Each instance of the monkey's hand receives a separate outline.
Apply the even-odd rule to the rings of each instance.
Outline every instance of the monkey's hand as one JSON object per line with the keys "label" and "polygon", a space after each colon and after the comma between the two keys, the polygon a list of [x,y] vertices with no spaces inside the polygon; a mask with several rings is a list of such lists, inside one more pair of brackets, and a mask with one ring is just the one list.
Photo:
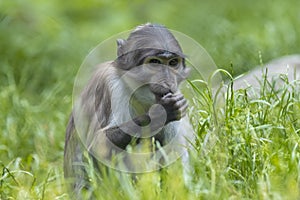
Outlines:
{"label": "monkey's hand", "polygon": [[167,116],[165,124],[167,124],[170,122],[179,120],[185,116],[187,111],[188,105],[187,101],[181,93],[177,93],[173,94],[172,93],[168,93],[162,97],[158,97],[157,95],[156,99],[158,104],[162,105],[166,112]]}

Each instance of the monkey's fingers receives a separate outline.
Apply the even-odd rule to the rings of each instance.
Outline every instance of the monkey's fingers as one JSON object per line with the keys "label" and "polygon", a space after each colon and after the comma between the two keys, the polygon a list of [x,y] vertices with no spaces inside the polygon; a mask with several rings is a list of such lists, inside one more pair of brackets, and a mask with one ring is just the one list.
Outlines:
{"label": "monkey's fingers", "polygon": [[186,99],[182,98],[184,99],[181,99],[177,101],[176,102],[174,105],[175,108],[179,109],[184,106],[188,104],[187,103]]}
{"label": "monkey's fingers", "polygon": [[172,97],[177,99],[178,98],[184,98],[183,94],[179,92],[172,94]]}
{"label": "monkey's fingers", "polygon": [[181,118],[183,118],[187,113],[188,104],[186,101],[186,104],[181,107],[180,110],[181,114]]}
{"label": "monkey's fingers", "polygon": [[158,94],[155,94],[156,101],[159,103],[163,103],[166,99],[172,98],[173,93],[172,95],[172,93],[168,93],[164,95],[163,96]]}
{"label": "monkey's fingers", "polygon": [[165,99],[170,98],[174,95],[171,93],[167,93],[167,94],[161,97],[161,99]]}
{"label": "monkey's fingers", "polygon": [[179,93],[174,95],[173,94],[173,98],[177,100],[178,101],[184,99],[185,99],[183,95],[184,94]]}
{"label": "monkey's fingers", "polygon": [[185,116],[187,112],[188,104],[186,101],[182,101],[184,102],[181,102],[179,107],[176,108],[178,109],[174,112],[174,116],[175,120],[179,120]]}
{"label": "monkey's fingers", "polygon": [[173,95],[172,93],[171,95],[167,95],[162,98],[161,101],[161,102],[165,104],[169,104],[173,105],[180,101],[185,100],[183,95],[181,94]]}

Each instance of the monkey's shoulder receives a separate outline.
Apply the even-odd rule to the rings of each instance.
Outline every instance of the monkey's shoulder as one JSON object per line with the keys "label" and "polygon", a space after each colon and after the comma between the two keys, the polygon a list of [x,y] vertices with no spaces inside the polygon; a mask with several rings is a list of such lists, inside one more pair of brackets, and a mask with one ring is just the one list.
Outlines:
{"label": "monkey's shoulder", "polygon": [[115,63],[114,61],[108,61],[106,62],[100,63],[95,66],[94,69],[94,74],[108,72],[108,71],[112,71],[116,70]]}

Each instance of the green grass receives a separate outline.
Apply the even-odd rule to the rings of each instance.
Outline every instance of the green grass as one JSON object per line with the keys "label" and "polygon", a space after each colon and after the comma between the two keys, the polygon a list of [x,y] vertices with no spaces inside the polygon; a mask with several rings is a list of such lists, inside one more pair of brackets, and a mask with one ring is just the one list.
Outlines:
{"label": "green grass", "polygon": [[[126,1],[105,2],[83,1],[64,2],[57,0],[42,2],[32,0],[24,1],[0,1],[0,199],[68,199],[62,168],[65,129],[72,106],[72,88],[75,75],[84,58],[93,47],[110,36],[148,21],[161,23],[191,36],[205,47],[214,59],[217,65],[235,75],[278,56],[295,53],[299,53],[300,39],[298,0],[284,1],[255,1],[251,2],[234,0],[230,1],[194,1],[190,3],[183,1],[170,2],[164,1],[145,2],[138,0],[130,1],[129,9]],[[286,82],[283,88],[291,88],[280,93],[273,90],[267,82],[262,82],[262,86],[256,97],[250,98],[245,90],[229,91],[221,107],[213,107],[218,104],[209,89],[197,90],[201,86],[194,81],[189,90],[190,110],[189,114],[197,135],[196,145],[191,152],[191,164],[194,170],[191,182],[188,186],[184,185],[180,161],[159,172],[145,174],[137,177],[138,181],[134,184],[127,174],[112,173],[109,177],[105,176],[101,185],[92,185],[100,199],[293,199],[300,199],[300,155],[299,151],[300,109],[299,82]],[[120,189],[120,176],[123,181]],[[91,180],[95,179],[91,171]]]}
{"label": "green grass", "polygon": [[[101,185],[93,182],[95,174],[90,170],[90,176],[92,183],[91,191],[95,191],[100,199],[234,199],[298,199],[300,195],[299,182],[300,158],[299,147],[300,139],[299,135],[300,127],[300,103],[299,82],[287,82],[283,87],[290,90],[278,93],[267,84],[263,85],[258,98],[248,98],[247,90],[231,91],[229,86],[223,106],[214,107],[214,98],[209,87],[201,92],[196,84],[190,83],[192,97],[190,116],[197,135],[196,144],[191,151],[191,164],[193,169],[192,180],[188,186],[184,184],[181,163],[177,162],[162,171],[137,176],[137,182],[133,182],[129,175],[112,171],[110,176],[103,176]],[[1,162],[2,172],[0,182],[1,199],[61,199],[68,199],[62,174],[62,168],[63,134],[56,134],[55,130],[59,129],[63,130],[67,115],[55,110],[52,121],[43,121],[47,114],[53,112],[44,106],[33,106],[16,94],[15,88],[11,85],[1,92],[2,112],[7,113],[7,117],[3,120],[3,135],[5,139],[1,146],[1,154],[10,159],[8,163]],[[55,104],[62,103],[55,98],[51,98],[57,91],[53,90],[53,93],[43,96],[48,103]],[[25,143],[30,148],[24,148]],[[32,147],[36,152],[30,152]],[[39,124],[35,123],[39,117]],[[35,138],[31,138],[33,132]]]}

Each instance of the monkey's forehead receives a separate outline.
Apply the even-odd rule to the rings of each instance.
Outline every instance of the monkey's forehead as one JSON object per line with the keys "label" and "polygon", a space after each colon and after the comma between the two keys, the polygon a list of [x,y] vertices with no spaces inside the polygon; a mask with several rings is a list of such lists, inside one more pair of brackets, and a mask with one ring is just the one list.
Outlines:
{"label": "monkey's forehead", "polygon": [[164,49],[158,48],[140,48],[133,50],[124,52],[124,54],[120,55],[120,57],[124,56],[128,56],[136,58],[140,57],[142,59],[146,57],[154,56],[161,57],[169,58],[173,57],[177,57],[186,58],[187,56],[180,51],[172,51]]}
{"label": "monkey's forehead", "polygon": [[156,54],[155,55],[159,57],[169,58],[174,57],[179,57],[186,58],[186,54],[185,56],[182,52],[173,52],[165,50],[158,50],[158,53]]}
{"label": "monkey's forehead", "polygon": [[180,45],[179,43],[175,37],[167,28],[163,26],[150,24],[146,24],[146,25],[140,27],[136,29],[130,34],[125,43],[126,48],[129,52],[130,51],[138,49],[156,49],[161,50],[168,51],[173,53],[182,54],[182,50]]}

